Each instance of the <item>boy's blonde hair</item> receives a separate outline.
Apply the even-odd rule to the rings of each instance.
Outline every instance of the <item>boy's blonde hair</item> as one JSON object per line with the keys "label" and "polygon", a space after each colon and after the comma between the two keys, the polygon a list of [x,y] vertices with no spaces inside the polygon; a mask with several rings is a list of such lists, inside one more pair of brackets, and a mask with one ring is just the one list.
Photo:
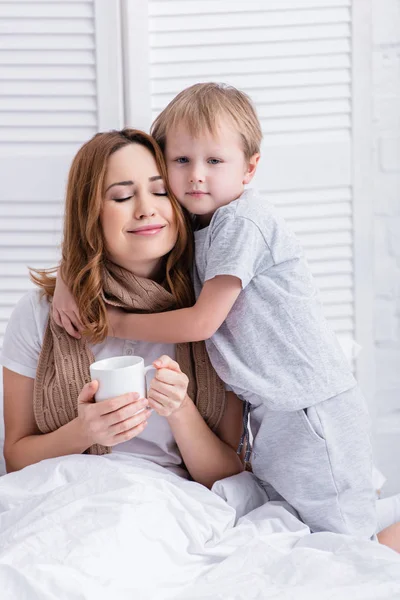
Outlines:
{"label": "boy's blonde hair", "polygon": [[262,136],[261,126],[254,107],[250,99],[246,94],[227,84],[209,83],[199,83],[185,89],[177,95],[157,117],[151,127],[151,134],[158,143],[164,152],[166,144],[166,138],[169,131],[180,124],[184,124],[189,130],[190,134],[196,137],[206,130],[215,136],[221,117],[227,117],[241,136],[243,143],[243,149],[246,160],[260,151]]}

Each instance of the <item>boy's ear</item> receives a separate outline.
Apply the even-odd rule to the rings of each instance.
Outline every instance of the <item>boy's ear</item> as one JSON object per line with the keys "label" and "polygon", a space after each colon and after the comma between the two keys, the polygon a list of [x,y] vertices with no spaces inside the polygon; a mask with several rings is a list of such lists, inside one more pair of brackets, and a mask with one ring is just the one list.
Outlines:
{"label": "boy's ear", "polygon": [[255,174],[260,157],[260,153],[255,153],[250,157],[244,177],[242,184],[247,184],[251,181]]}

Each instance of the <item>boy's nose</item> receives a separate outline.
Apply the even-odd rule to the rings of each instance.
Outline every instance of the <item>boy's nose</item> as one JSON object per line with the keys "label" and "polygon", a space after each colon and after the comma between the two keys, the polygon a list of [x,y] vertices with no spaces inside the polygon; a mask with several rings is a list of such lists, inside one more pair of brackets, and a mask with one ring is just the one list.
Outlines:
{"label": "boy's nose", "polygon": [[195,175],[190,178],[190,183],[202,183],[204,182],[204,178],[203,177],[198,175]]}
{"label": "boy's nose", "polygon": [[201,170],[202,169],[196,168],[195,168],[191,171],[190,176],[189,180],[190,182],[191,183],[203,183],[204,181],[204,175]]}

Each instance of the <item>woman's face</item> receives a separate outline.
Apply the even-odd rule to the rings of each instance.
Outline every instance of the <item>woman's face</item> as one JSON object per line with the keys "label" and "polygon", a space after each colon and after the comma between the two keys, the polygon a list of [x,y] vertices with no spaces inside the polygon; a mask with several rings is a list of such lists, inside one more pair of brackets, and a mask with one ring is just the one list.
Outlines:
{"label": "woman's face", "polygon": [[177,229],[173,209],[153,156],[147,148],[137,143],[132,143],[113,153],[109,159],[105,180],[105,190],[103,204],[100,218],[108,256],[111,261],[123,267],[138,276],[152,278],[164,275],[159,271],[162,267],[162,258],[171,251],[177,241]]}

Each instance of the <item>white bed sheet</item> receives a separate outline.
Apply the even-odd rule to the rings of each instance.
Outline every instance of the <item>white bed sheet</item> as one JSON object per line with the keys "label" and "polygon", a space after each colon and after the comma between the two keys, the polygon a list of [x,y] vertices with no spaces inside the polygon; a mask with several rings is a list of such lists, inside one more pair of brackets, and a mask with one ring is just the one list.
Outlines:
{"label": "white bed sheet", "polygon": [[107,456],[75,455],[47,460],[0,478],[0,596],[2,600],[151,600],[219,600],[288,599],[393,600],[400,597],[400,555],[375,542],[358,541],[350,537],[327,533],[313,534],[282,505],[269,503],[256,507],[264,499],[252,475],[246,473],[217,483],[212,492],[200,485],[180,478],[160,467],[129,455],[115,453]]}

